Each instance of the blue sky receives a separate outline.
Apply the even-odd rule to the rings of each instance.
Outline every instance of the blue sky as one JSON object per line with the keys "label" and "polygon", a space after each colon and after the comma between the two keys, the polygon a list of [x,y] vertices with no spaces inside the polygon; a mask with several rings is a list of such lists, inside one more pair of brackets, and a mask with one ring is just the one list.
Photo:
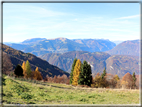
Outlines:
{"label": "blue sky", "polygon": [[54,38],[63,37],[70,39],[85,39],[89,38],[96,39],[108,39],[112,41],[119,40],[125,41],[126,40],[132,40],[139,39],[140,37],[140,4],[138,3],[4,3],[3,6],[3,42],[15,42],[15,43],[24,41],[24,40],[32,38],[45,38],[50,39]]}

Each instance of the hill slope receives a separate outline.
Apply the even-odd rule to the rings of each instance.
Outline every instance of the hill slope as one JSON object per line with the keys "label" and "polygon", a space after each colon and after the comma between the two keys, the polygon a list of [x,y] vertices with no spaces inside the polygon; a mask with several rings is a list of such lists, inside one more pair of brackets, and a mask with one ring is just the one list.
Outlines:
{"label": "hill slope", "polygon": [[[106,53],[102,52],[96,52],[92,53],[84,51],[71,51],[73,52],[62,53],[64,54],[54,53],[48,53],[44,55],[40,56],[43,59],[48,61],[49,63],[54,65],[57,66],[65,71],[70,72],[71,70],[72,65],[74,58],[78,58],[79,59],[83,62],[83,60],[85,60],[91,65],[92,69],[92,73],[102,73],[104,69],[105,66],[108,73],[117,74],[120,76],[123,76],[125,73],[130,72],[131,74],[134,72],[136,72],[137,75],[139,72],[139,59],[138,57],[128,56],[123,56],[119,55],[115,56],[112,56]],[[114,69],[111,69],[112,68]]]}
{"label": "hill slope", "polygon": [[112,42],[108,40],[98,39],[100,40],[94,39],[80,39],[72,40],[65,38],[48,39],[42,38],[32,38],[34,39],[30,39],[26,40],[19,44],[11,43],[13,44],[8,44],[6,45],[10,46],[15,49],[20,50],[24,52],[29,52],[37,56],[43,55],[47,53],[62,53],[72,51],[82,51],[95,52],[106,51],[111,49],[116,46],[115,43]]}
{"label": "hill slope", "polygon": [[21,64],[22,66],[23,61],[29,60],[29,61],[31,65],[31,69],[34,70],[35,70],[36,67],[38,67],[40,72],[42,73],[43,77],[46,77],[47,73],[49,76],[60,75],[67,74],[65,75],[69,76],[69,73],[65,72],[57,67],[50,64],[48,62],[37,57],[36,56],[29,53],[25,53],[21,51],[16,50],[10,47],[3,44],[3,51],[9,55],[12,62],[14,68],[15,68],[17,64]]}
{"label": "hill slope", "polygon": [[128,72],[131,74],[133,74],[134,71],[137,75],[138,74],[140,73],[139,62],[139,57],[137,56],[120,55],[113,55],[109,57],[106,61],[106,70],[110,72],[109,73],[115,74],[115,73],[119,75],[119,76],[123,76]]}
{"label": "hill slope", "polygon": [[130,41],[125,41],[121,43],[112,49],[106,52],[112,55],[128,55],[139,56],[140,54],[140,40],[134,40]]}

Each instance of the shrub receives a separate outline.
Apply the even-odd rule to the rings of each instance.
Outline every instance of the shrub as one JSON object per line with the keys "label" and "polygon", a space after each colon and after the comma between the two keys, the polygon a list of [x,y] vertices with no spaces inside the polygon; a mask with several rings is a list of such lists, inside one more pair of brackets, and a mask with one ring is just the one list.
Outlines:
{"label": "shrub", "polygon": [[27,93],[22,93],[21,96],[22,99],[26,99],[27,100],[32,99],[33,96]]}

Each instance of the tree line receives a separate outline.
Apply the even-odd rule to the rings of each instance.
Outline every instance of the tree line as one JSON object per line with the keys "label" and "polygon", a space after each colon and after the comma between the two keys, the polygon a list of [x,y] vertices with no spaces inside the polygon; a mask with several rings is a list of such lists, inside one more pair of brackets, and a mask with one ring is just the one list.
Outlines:
{"label": "tree line", "polygon": [[75,58],[73,62],[71,71],[70,76],[70,84],[75,85],[73,86],[82,85],[87,86],[95,88],[103,87],[108,88],[130,88],[134,89],[135,88],[139,88],[139,80],[137,80],[135,73],[134,71],[132,76],[129,72],[125,74],[122,78],[121,80],[118,75],[113,75],[109,73],[106,72],[106,68],[104,68],[103,73],[97,73],[93,79],[92,75],[91,66],[86,62],[88,61],[83,61],[83,65],[80,60],[81,59],[77,59]]}
{"label": "tree line", "polygon": [[25,64],[25,60],[22,65],[22,66],[19,64],[17,65],[14,71],[15,76],[18,77],[23,77],[28,79],[29,78],[37,80],[42,80],[43,78],[40,71],[39,71],[37,66],[34,72],[33,70],[32,72],[29,61],[27,60]]}
{"label": "tree line", "polygon": [[18,64],[14,70],[14,72],[10,72],[12,71],[12,64],[8,56],[4,56],[3,59],[4,60],[2,70],[3,70],[3,74],[14,75],[17,77],[29,78],[37,80],[41,80],[49,82],[62,83],[69,84],[75,86],[81,86],[97,88],[101,87],[112,88],[139,88],[139,78],[137,79],[134,71],[132,76],[130,73],[127,73],[120,79],[118,75],[113,75],[109,73],[106,72],[106,68],[105,67],[103,71],[100,75],[100,73],[97,73],[93,78],[90,64],[87,63],[87,61],[83,61],[83,63],[81,63],[80,59],[75,58],[73,62],[71,71],[70,76],[71,77],[67,77],[65,74],[61,76],[60,75],[56,76],[56,75],[53,77],[49,77],[47,74],[46,78],[43,79],[43,78],[40,71],[39,70],[37,66],[33,72],[31,69],[30,64],[28,60],[25,62],[24,60],[22,65]]}

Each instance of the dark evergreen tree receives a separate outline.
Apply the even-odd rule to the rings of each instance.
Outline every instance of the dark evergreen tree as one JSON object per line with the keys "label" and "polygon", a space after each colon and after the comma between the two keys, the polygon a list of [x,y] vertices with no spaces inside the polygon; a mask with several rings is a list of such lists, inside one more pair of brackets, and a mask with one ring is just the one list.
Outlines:
{"label": "dark evergreen tree", "polygon": [[14,74],[19,77],[19,76],[23,76],[23,70],[21,66],[21,65],[18,64],[15,69]]}
{"label": "dark evergreen tree", "polygon": [[133,72],[133,77],[132,75],[133,78],[134,83],[136,80],[135,72]]}
{"label": "dark evergreen tree", "polygon": [[92,75],[91,66],[86,62],[88,61],[83,61],[83,64],[81,66],[81,70],[78,81],[78,84],[83,85],[91,86],[92,82]]}
{"label": "dark evergreen tree", "polygon": [[135,85],[136,79],[135,73],[134,71],[132,76],[133,80],[133,87],[136,87],[136,83]]}
{"label": "dark evergreen tree", "polygon": [[101,77],[103,80],[105,75],[106,77],[106,68],[104,68],[104,70],[101,76]]}
{"label": "dark evergreen tree", "polygon": [[73,62],[71,71],[70,76],[70,84],[72,84],[73,76],[74,67],[76,63],[77,59],[76,57]]}

